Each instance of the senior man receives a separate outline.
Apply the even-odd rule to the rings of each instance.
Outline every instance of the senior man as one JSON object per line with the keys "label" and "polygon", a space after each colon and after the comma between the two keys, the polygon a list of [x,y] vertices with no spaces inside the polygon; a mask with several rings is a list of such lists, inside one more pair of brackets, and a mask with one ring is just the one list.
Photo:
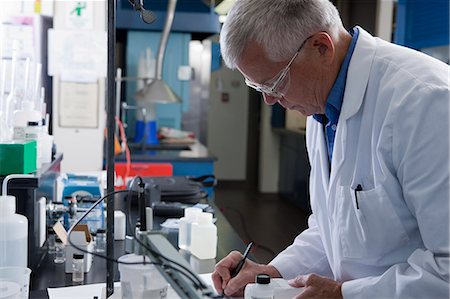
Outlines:
{"label": "senior man", "polygon": [[241,258],[241,253],[233,252],[217,264],[213,277],[215,288],[229,296],[241,295],[246,283],[253,282],[258,272],[289,279],[292,286],[305,288],[298,298],[449,298],[449,69],[448,65],[416,51],[392,44],[372,36],[359,26],[346,31],[335,7],[328,0],[238,0],[228,15],[220,37],[222,55],[228,67],[238,69],[243,75],[248,86],[262,92],[266,105],[277,103],[308,116],[306,140],[310,165],[310,194],[312,213],[309,219],[309,228],[298,235],[293,243],[266,265],[247,261],[239,274],[233,279],[230,274]]}

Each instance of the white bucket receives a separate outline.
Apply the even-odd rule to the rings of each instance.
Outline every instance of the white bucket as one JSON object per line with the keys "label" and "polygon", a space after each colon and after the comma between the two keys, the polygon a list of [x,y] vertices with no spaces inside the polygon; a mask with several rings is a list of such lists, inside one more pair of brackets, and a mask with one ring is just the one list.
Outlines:
{"label": "white bucket", "polygon": [[[120,279],[123,299],[142,299],[146,298],[157,299],[166,299],[169,285],[163,277],[155,267],[153,264],[138,264],[128,265],[119,263]],[[130,263],[143,262],[144,258],[143,256],[132,254],[128,254],[119,258],[119,262],[126,262]],[[149,258],[145,256],[145,262],[150,262]]]}
{"label": "white bucket", "polygon": [[[20,294],[19,299],[29,299],[29,285],[31,270],[27,268],[23,267],[0,267],[0,282],[6,283],[7,282],[13,282],[19,285],[20,289]],[[0,298],[4,299],[1,296]]]}

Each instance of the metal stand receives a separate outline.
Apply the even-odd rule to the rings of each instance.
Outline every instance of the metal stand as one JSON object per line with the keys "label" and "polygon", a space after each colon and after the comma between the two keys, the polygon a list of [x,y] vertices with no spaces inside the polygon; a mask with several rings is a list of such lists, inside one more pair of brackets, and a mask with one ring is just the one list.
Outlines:
{"label": "metal stand", "polygon": [[[107,30],[108,36],[107,87],[106,91],[107,115],[107,131],[106,154],[107,184],[107,193],[110,193],[114,191],[114,136],[116,124],[115,121],[115,112],[116,108],[115,99],[115,44],[116,40],[115,29],[116,0],[108,0],[107,14],[108,26]],[[113,258],[114,256],[114,209],[114,196],[110,196],[107,200],[107,246],[106,250],[107,256]],[[106,289],[106,297],[109,298],[114,292],[114,264],[112,260],[107,260]]]}

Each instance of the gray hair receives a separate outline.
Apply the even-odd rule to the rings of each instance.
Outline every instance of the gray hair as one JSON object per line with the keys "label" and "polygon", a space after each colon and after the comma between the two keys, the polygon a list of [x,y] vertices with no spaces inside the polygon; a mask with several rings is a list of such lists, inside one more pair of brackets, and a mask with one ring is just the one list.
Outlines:
{"label": "gray hair", "polygon": [[266,54],[271,61],[281,61],[289,59],[307,37],[319,31],[327,31],[332,37],[339,31],[343,29],[343,25],[336,7],[328,0],[237,0],[233,7],[229,12],[220,35],[221,52],[226,65],[234,70],[240,58],[248,43],[252,41],[259,43],[264,49]]}

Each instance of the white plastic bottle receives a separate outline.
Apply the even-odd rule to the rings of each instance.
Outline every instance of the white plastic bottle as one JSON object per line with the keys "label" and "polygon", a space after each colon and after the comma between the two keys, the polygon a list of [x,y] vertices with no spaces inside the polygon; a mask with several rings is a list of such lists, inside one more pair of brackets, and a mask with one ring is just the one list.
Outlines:
{"label": "white plastic bottle", "polygon": [[272,284],[271,283],[271,278],[269,275],[265,274],[258,274],[257,276],[256,274],[256,279],[255,284],[248,284],[245,289],[244,296],[245,299],[274,299],[274,289]]}
{"label": "white plastic bottle", "polygon": [[184,213],[184,217],[181,218],[179,222],[178,246],[181,249],[188,250],[190,250],[189,249],[191,242],[191,231],[192,223],[196,222],[197,216],[198,215],[203,211],[199,208],[189,207],[191,208],[185,208]]}
{"label": "white plastic bottle", "polygon": [[29,122],[35,122],[39,123],[42,118],[41,112],[34,110],[34,103],[31,101],[22,101],[22,109],[14,111],[13,118],[14,129],[13,140],[25,140],[26,128]]}
{"label": "white plastic bottle", "polygon": [[6,195],[8,196],[0,196],[0,267],[27,267],[27,254],[28,245],[27,247],[28,233],[28,221],[26,217],[22,215],[16,214],[16,198],[13,196]]}
{"label": "white plastic bottle", "polygon": [[29,121],[25,130],[25,140],[29,141],[34,140],[36,140],[37,147],[36,160],[36,167],[37,169],[41,168],[42,164],[42,128],[39,124],[39,122]]}
{"label": "white plastic bottle", "polygon": [[212,219],[212,213],[201,212],[197,217],[197,222],[192,223],[191,234],[191,245],[189,249],[193,255],[199,259],[215,259],[217,252],[217,227],[213,224]]}

